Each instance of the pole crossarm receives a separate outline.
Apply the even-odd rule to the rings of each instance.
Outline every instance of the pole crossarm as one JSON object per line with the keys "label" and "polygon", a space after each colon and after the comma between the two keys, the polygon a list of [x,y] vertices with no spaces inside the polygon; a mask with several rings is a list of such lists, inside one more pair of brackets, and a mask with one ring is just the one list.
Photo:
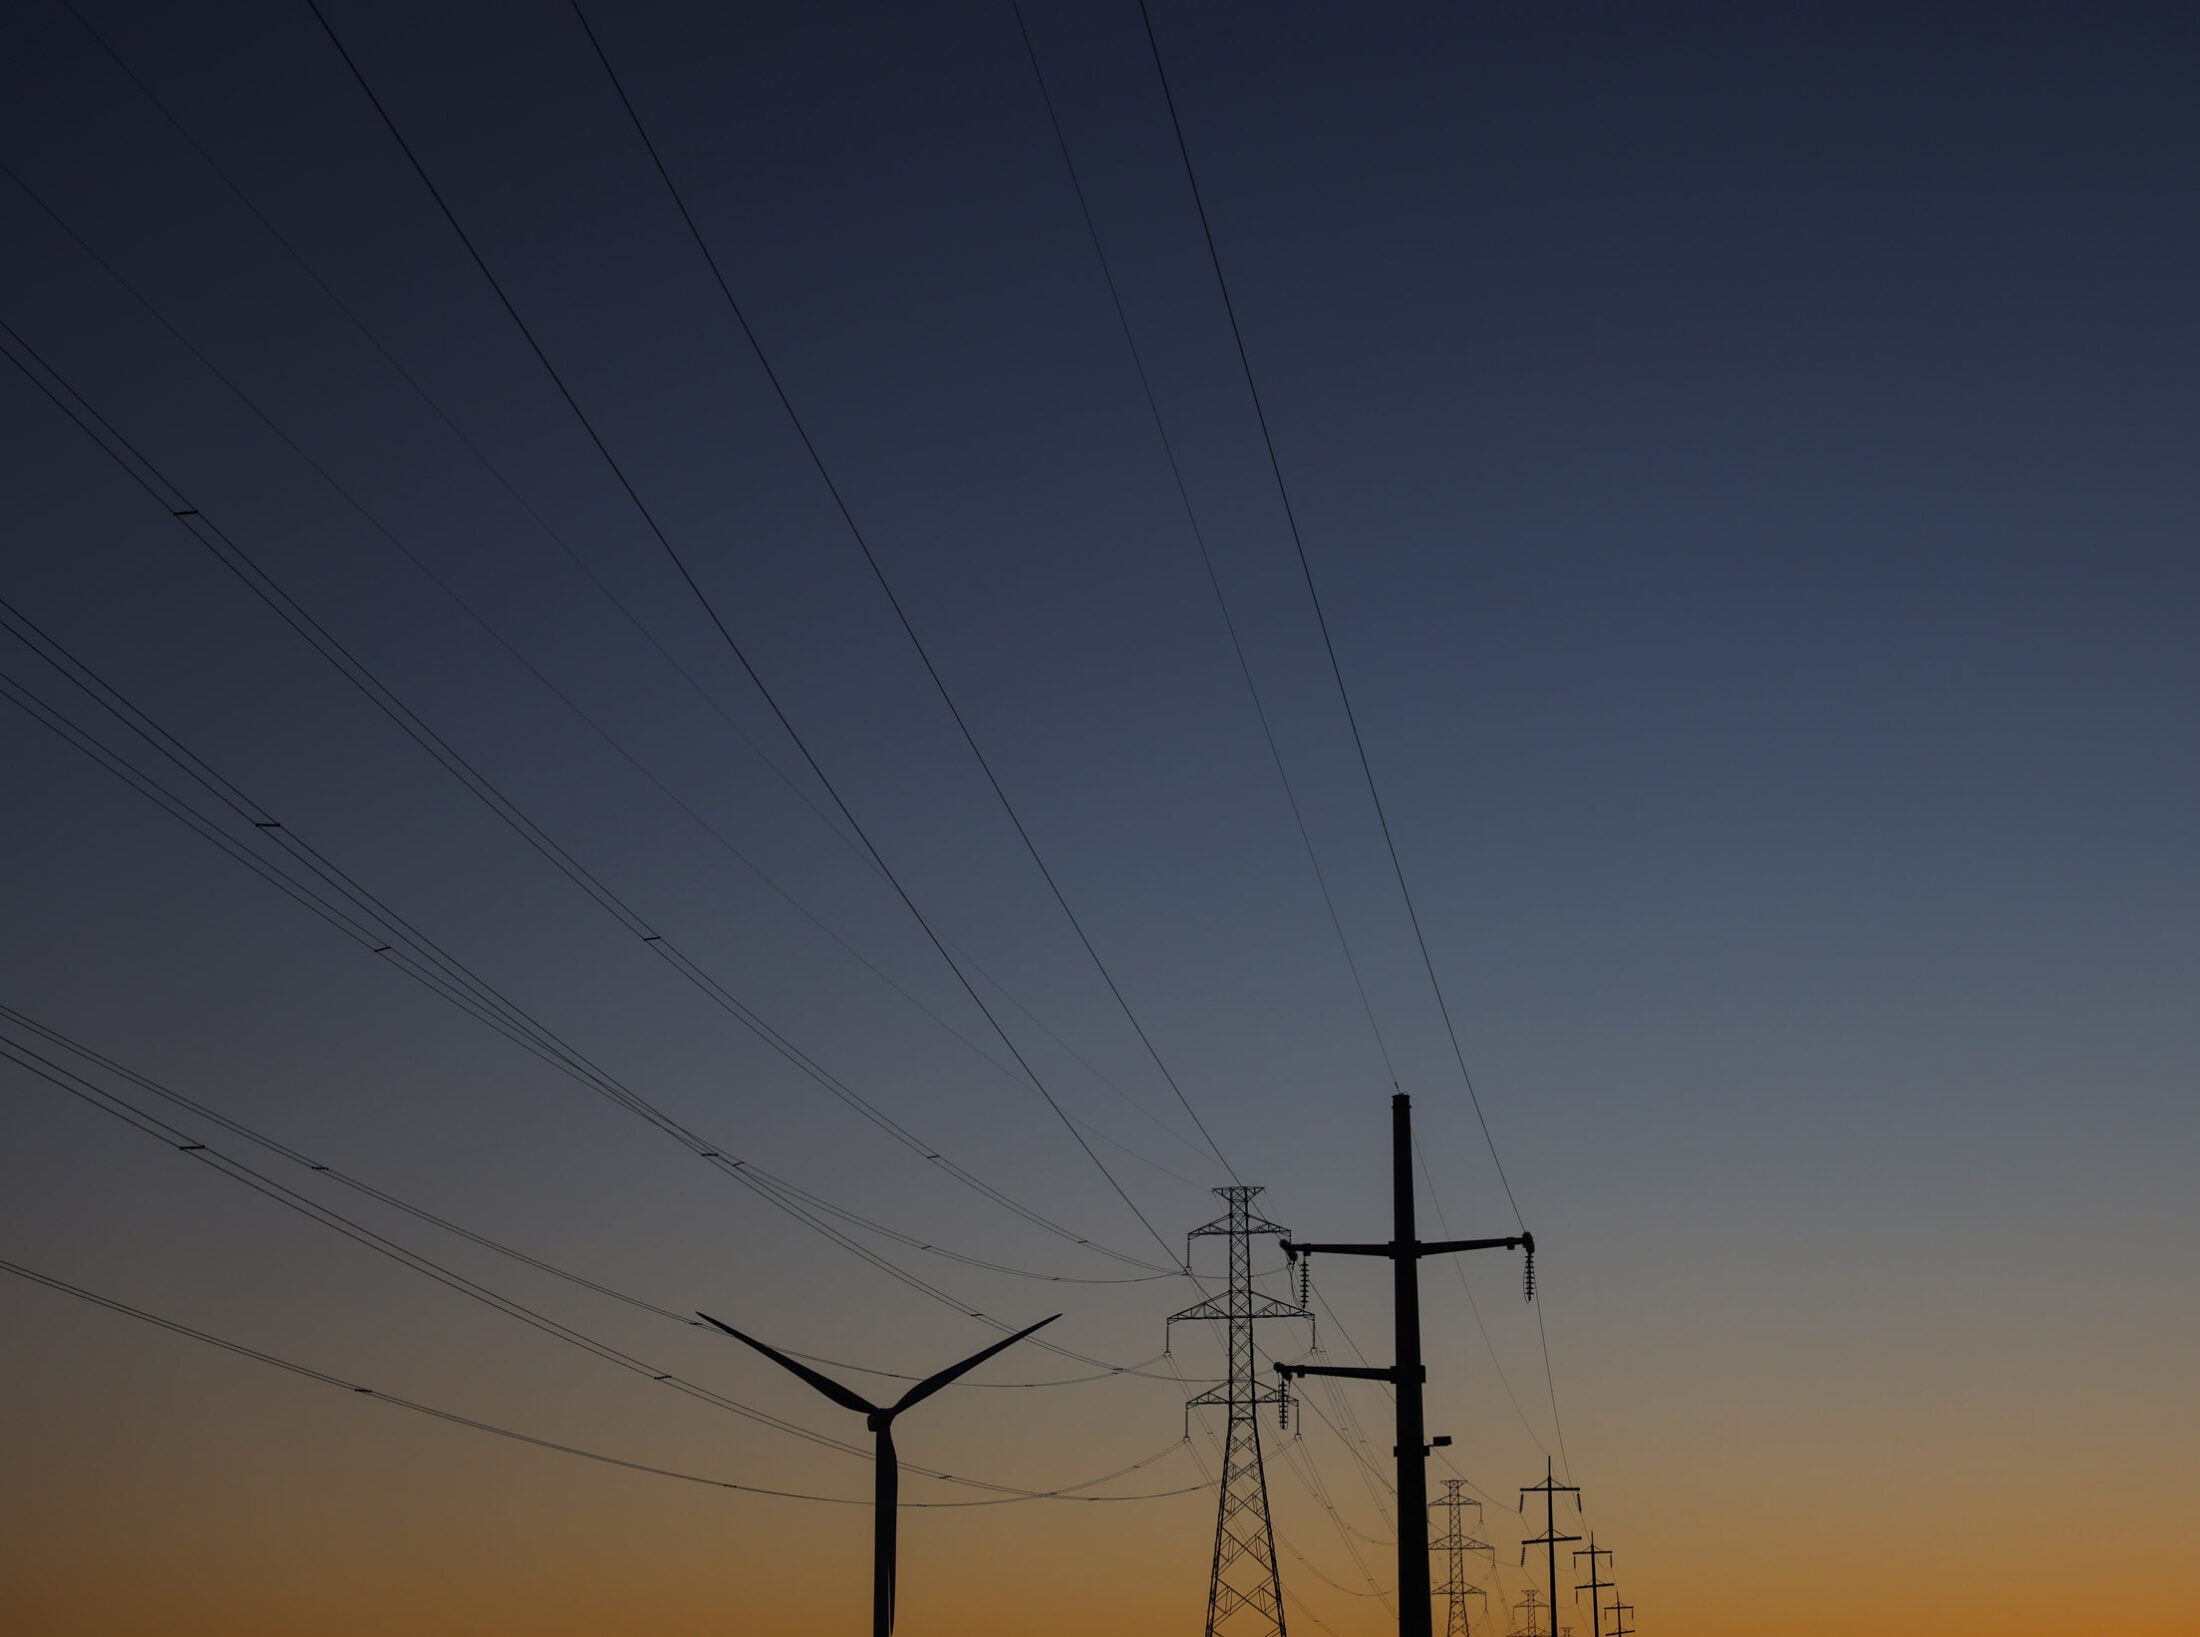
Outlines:
{"label": "pole crossarm", "polygon": [[1209,1299],[1169,1316],[1165,1323],[1197,1321],[1228,1321],[1234,1318],[1312,1318],[1306,1310],[1289,1302],[1266,1296],[1255,1296],[1248,1313],[1232,1313],[1226,1300]]}
{"label": "pole crossarm", "polygon": [[[1285,1380],[1297,1377],[1318,1376],[1373,1380],[1396,1383],[1405,1378],[1397,1367],[1318,1366],[1279,1364],[1273,1366],[1277,1375]],[[1426,1371],[1424,1366],[1413,1379],[1426,1381]]]}
{"label": "pole crossarm", "polygon": [[1414,1249],[1416,1255],[1423,1256],[1490,1249],[1516,1249],[1534,1250],[1533,1234],[1524,1232],[1514,1236],[1458,1240],[1417,1242]]}
{"label": "pole crossarm", "polygon": [[[1408,1241],[1402,1254],[1416,1259],[1432,1255],[1495,1249],[1523,1249],[1533,1252],[1533,1234],[1524,1232],[1515,1236],[1439,1241]],[[1401,1249],[1398,1241],[1372,1242],[1305,1242],[1283,1239],[1280,1246],[1288,1258],[1318,1253],[1380,1257],[1394,1260],[1400,1257]]]}

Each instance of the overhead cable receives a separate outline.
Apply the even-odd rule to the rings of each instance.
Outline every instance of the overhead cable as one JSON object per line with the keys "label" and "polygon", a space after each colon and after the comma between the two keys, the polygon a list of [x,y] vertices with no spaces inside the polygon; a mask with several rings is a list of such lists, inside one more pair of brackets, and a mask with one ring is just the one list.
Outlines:
{"label": "overhead cable", "polygon": [[[11,1261],[0,1259],[0,1271],[161,1329],[312,1381],[475,1431],[602,1464],[699,1485],[784,1499],[856,1506],[872,1506],[870,1497],[840,1497],[780,1489],[699,1475],[613,1455],[522,1432],[379,1390],[173,1320]],[[900,1501],[902,1507],[914,1509],[955,1509],[1004,1505],[1040,1500],[1065,1500],[1098,1503],[1162,1499],[1206,1489],[1207,1483],[1136,1495],[1092,1497],[1078,1492],[1149,1465],[1170,1451],[1165,1451],[1107,1475],[1062,1488],[962,1501]]]}
{"label": "overhead cable", "polygon": [[1439,981],[1376,782],[1285,479],[1216,244],[1146,1],[1139,0],[1141,16],[1183,165],[1271,469],[1341,703],[1409,921],[1461,1075],[1495,1169],[1518,1224],[1525,1225],[1467,1065],[1452,1014]]}
{"label": "overhead cable", "polygon": [[0,332],[52,379],[51,383],[10,351],[9,361],[206,549],[397,726],[550,863],[653,952],[804,1073],[906,1147],[968,1187],[1053,1235],[1150,1271],[1157,1267],[1078,1233],[993,1186],[912,1133],[820,1065],[743,1004],[521,810],[262,569],[227,532],[218,527],[11,327],[0,319]]}
{"label": "overhead cable", "polygon": [[[578,0],[570,0],[573,12],[750,349],[938,695],[1062,913],[1149,1056],[1225,1171],[1236,1181],[1238,1176],[1164,1059],[1086,931],[980,745],[859,524],[740,303]],[[700,600],[703,591],[690,576],[687,582]]]}
{"label": "overhead cable", "polygon": [[1397,1089],[1397,1072],[1322,867],[1197,512],[1128,315],[1019,0],[1012,0],[1012,11],[1097,264],[1197,552],[1282,791],[1390,1085]]}
{"label": "overhead cable", "polygon": [[758,672],[617,459],[506,292],[316,0],[306,1],[337,53],[414,172],[640,516],[774,716],[945,961],[1071,1137],[1157,1244],[1173,1258],[1171,1245],[1088,1143],[1017,1047],[891,869]]}

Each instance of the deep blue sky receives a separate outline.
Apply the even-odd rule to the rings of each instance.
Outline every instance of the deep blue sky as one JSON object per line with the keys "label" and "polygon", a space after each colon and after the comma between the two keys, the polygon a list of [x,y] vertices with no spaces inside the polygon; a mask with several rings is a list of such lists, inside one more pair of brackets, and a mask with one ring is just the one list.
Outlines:
{"label": "deep blue sky", "polygon": [[[1818,1585],[1828,1619],[1946,1629],[1978,1605],[1913,1596],[1922,1548],[1873,1489],[1914,1461],[1980,1488],[1963,1528],[2011,1529],[1994,1463],[2018,1444],[2056,1532],[2095,1527],[2081,1498],[2192,1454],[2196,399],[2200,146],[2192,20],[2167,7],[1162,8],[1156,22],[1277,449],[1441,982],[1522,1209],[1546,1247],[1551,1363],[1590,1512],[1676,1627],[1752,1628]],[[1262,741],[1008,8],[604,6],[594,20],[779,374],[979,743],[1180,1085],[1275,1216],[1307,1233],[1381,1222],[1389,1085]],[[284,4],[169,9],[103,2],[88,17],[502,474],[700,683],[708,703],[591,586],[62,9],[30,4],[6,24],[0,158],[483,620],[836,935],[997,1058],[1004,1054],[900,905],[811,805],[825,800],[407,167],[307,11]],[[688,239],[569,13],[557,7],[341,6],[330,16],[696,576],[917,903],[1052,1033],[1002,1013],[1060,1101],[1166,1238],[1210,1216],[1220,1179],[1009,829]],[[0,1001],[455,1217],[679,1308],[718,1303],[791,1345],[860,1363],[953,1356],[984,1333],[765,1210],[675,1148],[425,995],[157,813],[10,706]],[[902,1229],[1055,1272],[1109,1271],[944,1182],[715,1012],[461,791],[11,371],[0,389],[10,506],[2,594],[324,852],[613,1069],[740,1154]],[[637,773],[218,382],[14,184],[0,183],[0,315],[333,633],[597,875],[894,1117],[994,1182],[1131,1252],[1140,1225],[1031,1091],[945,1033],[816,928]],[[1133,328],[1401,1083],[1457,1231],[1513,1224],[1453,1064],[1335,695],[1134,8],[1034,6],[1029,18]],[[697,1426],[538,1339],[357,1256],[9,1068],[0,1254],[284,1354],[607,1448],[657,1441],[757,1480],[854,1493],[840,1456]],[[1472,1270],[1511,1405],[1449,1274],[1430,1273],[1437,1410],[1492,1496],[1558,1446],[1532,1313],[1507,1263]],[[51,1400],[33,1471],[83,1476],[120,1445],[96,1394],[141,1395],[185,1347],[41,1292],[4,1291],[19,1401]],[[1081,1478],[1165,1442],[1173,1384],[963,1424],[1008,1481]],[[988,1313],[1067,1315],[1065,1344],[1143,1360],[1183,1285],[1033,1286],[914,1255]],[[1122,1523],[1172,1588],[1202,1576],[1204,1500]],[[238,1361],[192,1361],[223,1437],[258,1437],[266,1390]],[[364,1407],[336,1404],[295,1481],[349,1481]],[[800,1398],[674,1331],[723,1390],[820,1425]],[[1286,1528],[1325,1572],[1359,1583],[1313,1499],[1279,1487]],[[1338,1311],[1378,1351],[1375,1279],[1324,1270]],[[1837,1508],[1880,1566],[1863,1577],[1804,1537]],[[1803,1484],[1745,1538],[1726,1486]],[[1308,1432],[1361,1528],[1381,1534],[1351,1460]],[[2066,1624],[2092,1559],[2012,1614]],[[11,638],[0,670],[93,721]],[[147,1514],[176,1508],[203,1456],[181,1443]],[[485,1511],[564,1469],[480,1476]],[[607,1333],[630,1321],[550,1286],[542,1299]],[[1340,1630],[1373,1611],[1300,1576]]]}

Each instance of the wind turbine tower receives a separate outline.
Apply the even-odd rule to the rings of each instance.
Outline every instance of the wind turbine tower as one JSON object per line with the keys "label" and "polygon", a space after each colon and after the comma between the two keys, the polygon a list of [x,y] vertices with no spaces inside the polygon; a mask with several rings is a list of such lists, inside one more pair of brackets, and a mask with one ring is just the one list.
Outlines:
{"label": "wind turbine tower", "polygon": [[894,1624],[898,1543],[898,1459],[892,1435],[892,1424],[899,1415],[941,1390],[986,1360],[1060,1317],[1055,1315],[1035,1323],[916,1383],[891,1405],[876,1405],[804,1364],[704,1312],[696,1316],[785,1368],[837,1405],[863,1415],[875,1437],[873,1637],[890,1637]]}

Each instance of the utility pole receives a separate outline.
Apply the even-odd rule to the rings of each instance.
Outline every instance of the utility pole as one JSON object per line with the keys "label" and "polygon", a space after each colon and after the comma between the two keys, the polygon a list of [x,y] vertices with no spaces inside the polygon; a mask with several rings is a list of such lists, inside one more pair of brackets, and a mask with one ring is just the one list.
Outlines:
{"label": "utility pole", "polygon": [[1256,1375],[1253,1326],[1258,1319],[1311,1318],[1304,1307],[1256,1294],[1252,1287],[1251,1238],[1257,1234],[1287,1235],[1287,1229],[1252,1214],[1252,1201],[1262,1188],[1238,1185],[1214,1189],[1228,1204],[1226,1215],[1188,1234],[1187,1266],[1190,1260],[1190,1240],[1209,1235],[1228,1238],[1229,1280],[1223,1300],[1209,1299],[1171,1316],[1167,1322],[1215,1321],[1227,1324],[1227,1375],[1224,1384],[1190,1400],[1187,1407],[1226,1406],[1227,1422],[1205,1637],[1285,1637],[1285,1623],[1257,1420],[1259,1407],[1273,1402],[1285,1416],[1289,1401],[1287,1386],[1262,1387]]}
{"label": "utility pole", "polygon": [[1526,1504],[1525,1497],[1531,1493],[1543,1493],[1546,1498],[1547,1525],[1545,1534],[1522,1541],[1522,1561],[1524,1566],[1527,1546],[1545,1544],[1548,1548],[1550,1595],[1555,1635],[1557,1576],[1557,1547],[1560,1543],[1578,1541],[1581,1536],[1561,1534],[1555,1529],[1555,1495],[1562,1492],[1573,1493],[1579,1510],[1579,1486],[1558,1485],[1551,1470],[1551,1460],[1547,1455],[1547,1475],[1544,1485],[1523,1486],[1521,1490],[1523,1508]]}
{"label": "utility pole", "polygon": [[[1532,1271],[1533,1235],[1423,1243],[1416,1238],[1410,1098],[1401,1093],[1392,1098],[1394,1238],[1384,1243],[1296,1243],[1285,1237],[1281,1247],[1290,1260],[1317,1252],[1390,1258],[1394,1271],[1394,1364],[1387,1368],[1276,1364],[1279,1378],[1314,1375],[1381,1380],[1395,1388],[1398,1527],[1397,1555],[1400,1637],[1433,1637],[1427,1515],[1426,1459],[1432,1444],[1425,1432],[1423,1395],[1426,1373],[1421,1347],[1418,1264],[1424,1256],[1497,1248],[1524,1248]],[[1449,1444],[1447,1436],[1433,1442]]]}
{"label": "utility pole", "polygon": [[1487,1607],[1486,1589],[1465,1580],[1465,1556],[1471,1550],[1494,1555],[1494,1548],[1463,1531],[1462,1507],[1474,1506],[1479,1524],[1481,1502],[1462,1496],[1463,1479],[1444,1479],[1446,1495],[1433,1505],[1444,1509],[1448,1518],[1444,1535],[1432,1544],[1432,1549],[1447,1553],[1447,1573],[1445,1583],[1433,1590],[1448,1597],[1445,1637],[1471,1637],[1465,1601],[1469,1595],[1482,1598]]}
{"label": "utility pole", "polygon": [[1615,1600],[1609,1611],[1614,1618],[1609,1637],[1632,1637],[1635,1628],[1626,1622],[1624,1617],[1634,1612],[1634,1605],[1622,1603]]}
{"label": "utility pole", "polygon": [[1577,1564],[1584,1555],[1591,1559],[1591,1581],[1577,1585],[1576,1590],[1587,1589],[1591,1591],[1592,1637],[1602,1637],[1600,1619],[1601,1609],[1598,1594],[1602,1589],[1608,1589],[1613,1583],[1600,1580],[1600,1559],[1608,1560],[1613,1556],[1610,1550],[1596,1547],[1594,1532],[1590,1531],[1588,1548],[1576,1550],[1573,1555]]}

